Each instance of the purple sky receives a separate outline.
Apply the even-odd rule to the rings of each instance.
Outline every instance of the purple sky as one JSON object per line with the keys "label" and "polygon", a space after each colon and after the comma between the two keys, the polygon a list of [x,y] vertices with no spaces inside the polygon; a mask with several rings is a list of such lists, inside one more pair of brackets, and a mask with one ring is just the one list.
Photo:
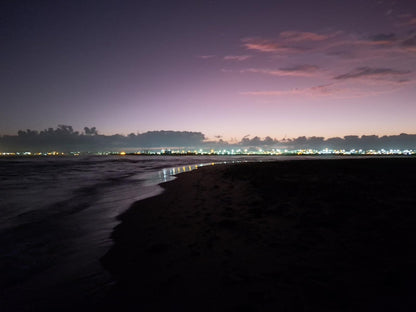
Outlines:
{"label": "purple sky", "polygon": [[85,126],[96,126],[101,134],[124,134],[157,130],[177,130],[200,131],[209,137],[222,136],[224,140],[240,139],[245,135],[276,138],[306,136],[330,137],[347,135],[416,133],[416,0],[380,1],[374,0],[186,1],[113,1],[107,0],[87,1],[19,1],[5,0],[0,6],[0,34],[2,41],[0,52],[0,134],[14,134],[20,129],[41,130],[61,124],[69,124],[79,131]]}

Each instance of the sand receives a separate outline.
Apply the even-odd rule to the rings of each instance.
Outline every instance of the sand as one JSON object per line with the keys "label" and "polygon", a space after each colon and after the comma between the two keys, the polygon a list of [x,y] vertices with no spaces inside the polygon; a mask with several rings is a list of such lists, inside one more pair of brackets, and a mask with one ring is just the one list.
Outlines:
{"label": "sand", "polygon": [[114,245],[101,261],[117,281],[104,304],[104,308],[128,311],[414,311],[416,307],[414,294],[416,289],[416,158],[375,159],[357,159],[347,160],[305,160],[208,166],[179,176],[176,180],[163,184],[165,193],[136,203],[120,217],[121,223],[113,233]]}

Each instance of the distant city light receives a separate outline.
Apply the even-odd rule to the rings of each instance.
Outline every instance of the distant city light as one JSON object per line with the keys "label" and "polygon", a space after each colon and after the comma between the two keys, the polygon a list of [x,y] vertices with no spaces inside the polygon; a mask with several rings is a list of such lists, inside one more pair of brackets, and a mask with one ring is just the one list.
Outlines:
{"label": "distant city light", "polygon": [[408,149],[382,149],[378,150],[372,149],[367,150],[359,149],[352,149],[348,150],[342,149],[333,149],[325,148],[321,150],[313,149],[287,149],[283,150],[277,149],[243,149],[245,150],[239,149],[221,149],[217,150],[211,149],[197,149],[193,150],[177,149],[164,149],[139,150],[132,152],[121,151],[89,152],[83,152],[77,151],[63,153],[65,152],[53,151],[40,153],[28,151],[24,152],[0,152],[0,156],[10,157],[15,156],[33,157],[38,156],[69,156],[92,155],[98,155],[102,156],[117,155],[121,156],[130,155],[206,155],[212,155],[229,156],[238,155],[242,156],[247,155],[262,155],[277,156],[282,155],[286,156],[295,155],[381,155],[403,155],[405,156],[416,155],[416,150]]}

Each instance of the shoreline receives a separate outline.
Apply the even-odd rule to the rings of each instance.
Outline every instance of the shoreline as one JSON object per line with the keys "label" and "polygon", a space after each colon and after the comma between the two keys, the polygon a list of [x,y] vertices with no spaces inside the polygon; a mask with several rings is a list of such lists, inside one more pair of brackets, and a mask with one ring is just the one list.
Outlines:
{"label": "shoreline", "polygon": [[160,195],[134,203],[120,218],[121,224],[116,227],[112,236],[115,244],[102,260],[104,266],[118,282],[108,295],[103,305],[126,310],[168,311],[191,310],[214,311],[305,311],[310,309],[360,311],[390,307],[399,312],[416,305],[411,298],[411,286],[416,280],[414,241],[416,215],[411,207],[416,206],[414,191],[416,171],[414,159],[394,158],[390,159],[373,159],[297,160],[281,162],[244,163],[209,166],[178,176],[172,181],[161,184],[165,191]]}

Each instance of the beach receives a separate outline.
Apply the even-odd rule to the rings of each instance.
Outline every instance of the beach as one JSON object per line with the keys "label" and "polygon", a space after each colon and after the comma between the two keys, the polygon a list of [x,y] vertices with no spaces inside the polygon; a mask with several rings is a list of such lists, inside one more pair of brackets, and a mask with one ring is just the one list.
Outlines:
{"label": "beach", "polygon": [[119,217],[121,221],[112,234],[114,245],[101,261],[116,281],[103,304],[103,308],[127,311],[371,311],[410,311],[416,308],[414,296],[416,277],[416,194],[415,190],[416,158],[355,158],[328,160],[302,160],[247,163],[207,166],[191,172],[178,175],[176,180],[162,184],[163,194],[137,202]]}

